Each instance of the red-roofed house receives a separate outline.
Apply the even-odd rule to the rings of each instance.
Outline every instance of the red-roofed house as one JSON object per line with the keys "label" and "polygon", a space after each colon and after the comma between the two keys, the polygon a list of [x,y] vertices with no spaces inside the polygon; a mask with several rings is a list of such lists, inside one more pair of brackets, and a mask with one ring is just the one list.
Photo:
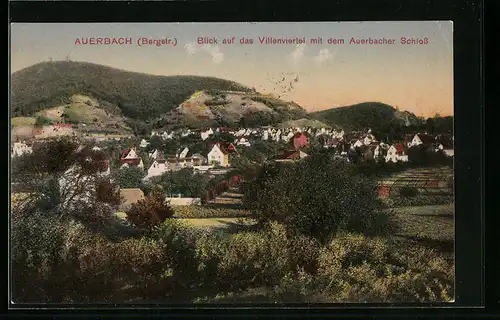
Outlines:
{"label": "red-roofed house", "polygon": [[294,149],[297,150],[301,148],[304,148],[309,146],[309,140],[306,134],[302,132],[296,132],[294,136],[292,141]]}
{"label": "red-roofed house", "polygon": [[308,156],[309,155],[304,152],[299,150],[292,150],[294,151],[290,151],[286,152],[283,154],[277,159],[276,158],[276,162],[290,162],[302,159]]}
{"label": "red-roofed house", "polygon": [[144,165],[142,159],[141,159],[133,148],[128,148],[123,151],[121,157],[120,162],[121,160],[122,167],[131,166],[135,166],[140,168],[144,168]]}
{"label": "red-roofed house", "polygon": [[393,144],[387,151],[386,160],[386,162],[397,162],[401,161],[402,162],[406,162],[408,161],[407,148],[403,143]]}

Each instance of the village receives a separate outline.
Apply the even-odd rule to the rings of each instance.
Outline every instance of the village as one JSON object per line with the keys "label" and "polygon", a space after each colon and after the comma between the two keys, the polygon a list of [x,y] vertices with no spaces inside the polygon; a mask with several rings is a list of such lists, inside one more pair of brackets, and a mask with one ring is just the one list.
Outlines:
{"label": "village", "polygon": [[[184,169],[191,169],[195,173],[210,176],[230,176],[234,166],[231,161],[257,144],[280,145],[279,152],[267,160],[279,162],[293,162],[298,161],[321,149],[330,151],[336,158],[345,160],[346,162],[405,163],[409,161],[409,152],[414,148],[419,146],[436,153],[440,152],[448,157],[453,157],[453,136],[435,135],[425,133],[407,134],[404,140],[390,144],[380,140],[372,134],[370,128],[364,132],[343,132],[345,130],[305,128],[282,128],[270,127],[234,129],[222,127],[203,130],[186,129],[167,131],[154,131],[147,137],[131,139],[128,137],[84,136],[88,143],[93,145],[92,150],[96,152],[102,152],[101,174],[108,177],[112,172],[112,163],[117,163],[113,170],[118,171],[128,168],[136,168],[143,173],[143,182],[147,184],[164,175]],[[14,142],[11,148],[12,159],[33,151],[33,144],[41,143],[56,136],[72,136],[71,126],[64,124],[63,126],[53,125],[38,129],[31,140]],[[227,191],[227,185],[237,179],[237,175],[208,191],[206,195],[188,196],[180,194],[169,194],[168,198],[172,204],[184,205],[201,204],[203,199],[213,200],[221,193]],[[138,188],[121,187],[120,190],[125,203],[129,205],[135,201],[144,197],[144,193]],[[165,146],[174,143],[181,148],[165,150]],[[59,134],[47,134],[40,136],[44,132],[56,132]],[[114,152],[105,152],[114,146]],[[116,150],[116,146],[124,146],[125,148]],[[189,141],[183,145],[178,141]],[[205,152],[200,151],[200,144],[202,148]]]}

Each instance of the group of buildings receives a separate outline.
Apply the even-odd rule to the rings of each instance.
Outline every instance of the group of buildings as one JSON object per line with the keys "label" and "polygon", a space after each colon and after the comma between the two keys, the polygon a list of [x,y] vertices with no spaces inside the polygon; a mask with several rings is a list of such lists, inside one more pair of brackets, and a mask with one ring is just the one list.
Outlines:
{"label": "group of buildings", "polygon": [[[153,150],[147,154],[150,164],[148,168],[144,168],[144,161],[133,146],[122,151],[120,155],[120,161],[121,167],[138,167],[147,171],[146,179],[161,175],[166,172],[178,170],[184,168],[192,168],[198,172],[204,172],[218,168],[230,168],[230,154],[236,152],[236,148],[245,148],[250,147],[258,140],[279,142],[283,141],[289,145],[289,151],[285,152],[277,157],[275,161],[295,161],[307,157],[306,150],[315,140],[315,144],[327,148],[335,148],[337,156],[348,160],[353,153],[366,159],[389,162],[408,162],[408,149],[422,144],[435,151],[442,151],[448,156],[454,156],[453,143],[453,138],[442,135],[434,136],[423,133],[419,133],[412,135],[406,135],[403,141],[391,145],[378,140],[370,131],[364,132],[353,132],[346,134],[343,130],[303,128],[281,128],[265,127],[263,128],[247,128],[238,130],[227,128],[220,128],[195,131],[188,129],[177,131],[152,132],[151,137],[158,136],[165,140],[174,139],[191,135],[199,135],[200,139],[204,141],[211,137],[211,141],[217,141],[217,134],[223,133],[233,135],[234,139],[233,143],[211,142],[208,154],[195,153],[191,154],[188,145],[172,157],[168,157],[160,150]],[[11,153],[12,157],[20,156],[26,153],[32,152],[32,147],[27,142],[16,142],[12,144]],[[150,143],[143,138],[138,147],[144,150]]]}

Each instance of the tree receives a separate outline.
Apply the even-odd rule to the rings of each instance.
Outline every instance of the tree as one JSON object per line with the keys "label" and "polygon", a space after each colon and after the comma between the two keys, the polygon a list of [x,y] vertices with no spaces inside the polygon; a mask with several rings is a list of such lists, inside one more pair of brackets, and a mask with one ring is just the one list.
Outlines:
{"label": "tree", "polygon": [[261,223],[266,224],[273,220],[282,222],[294,229],[302,233],[324,241],[341,229],[368,233],[380,231],[379,221],[383,215],[377,193],[375,183],[371,180],[355,172],[355,168],[351,165],[334,159],[328,155],[311,155],[299,163],[293,164],[265,164],[255,180],[245,183],[244,188],[244,204],[254,210],[256,219]]}
{"label": "tree", "polygon": [[141,188],[143,185],[143,179],[145,176],[145,171],[138,167],[125,167],[116,171],[114,178],[115,182],[122,188]]}
{"label": "tree", "polygon": [[165,146],[165,142],[161,136],[155,135],[156,136],[152,136],[147,147],[147,150],[150,151],[159,150],[163,150],[164,146]]}
{"label": "tree", "polygon": [[166,173],[154,179],[152,183],[159,185],[169,194],[180,194],[185,197],[200,197],[206,188],[210,179],[208,175],[194,173],[193,169],[189,168],[185,168],[180,170]]}
{"label": "tree", "polygon": [[32,153],[24,155],[12,163],[12,179],[18,188],[28,195],[12,210],[22,213],[42,212],[46,213],[71,216],[85,222],[101,224],[111,217],[111,209],[119,203],[119,198],[111,182],[100,174],[103,170],[105,156],[101,152],[92,150],[91,146],[80,147],[80,141],[65,137],[64,138],[52,139],[35,147]]}
{"label": "tree", "polygon": [[166,219],[170,218],[174,215],[174,211],[162,193],[154,191],[144,199],[140,200],[132,205],[130,210],[127,213],[127,218],[132,224],[141,229],[151,229],[165,221]]}
{"label": "tree", "polygon": [[434,134],[435,132],[435,119],[433,118],[428,118],[426,121],[425,126],[426,132],[430,134]]}

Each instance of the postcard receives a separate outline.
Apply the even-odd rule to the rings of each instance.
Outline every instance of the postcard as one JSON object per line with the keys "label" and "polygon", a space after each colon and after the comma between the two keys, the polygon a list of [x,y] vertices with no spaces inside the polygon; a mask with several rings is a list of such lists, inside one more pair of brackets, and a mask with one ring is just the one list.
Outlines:
{"label": "postcard", "polygon": [[11,259],[10,300],[15,304],[186,304],[229,303],[447,303],[455,300],[453,32],[452,21],[377,21],[371,22],[173,23],[12,23],[11,28],[10,64],[11,182],[10,223]]}

